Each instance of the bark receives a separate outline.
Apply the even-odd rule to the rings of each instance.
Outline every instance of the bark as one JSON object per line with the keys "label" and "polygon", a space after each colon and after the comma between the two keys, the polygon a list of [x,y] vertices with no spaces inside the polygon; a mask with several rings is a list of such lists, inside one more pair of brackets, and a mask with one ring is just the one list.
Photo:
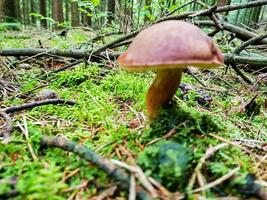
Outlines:
{"label": "bark", "polygon": [[2,0],[3,2],[3,6],[4,10],[3,13],[6,18],[6,21],[9,22],[15,22],[18,18],[16,4],[16,0]]}
{"label": "bark", "polygon": [[[102,52],[97,52],[92,54],[90,50],[64,50],[66,51],[55,49],[51,50],[34,48],[30,49],[26,48],[22,48],[20,49],[8,49],[0,50],[0,56],[16,56],[14,57],[23,56],[36,56],[38,53],[38,56],[43,57],[59,56],[68,57],[79,59],[86,58],[92,58],[90,59],[97,62],[104,58],[110,59],[115,59],[121,54],[117,53],[106,53],[104,49]],[[232,54],[224,54],[224,58],[225,64],[229,64],[233,63],[240,64],[247,64],[255,66],[262,66],[267,65],[267,57],[257,57],[243,56],[239,56]]]}
{"label": "bark", "polygon": [[78,3],[76,2],[71,2],[71,25],[74,26],[79,26],[80,24],[80,17],[78,9]]}
{"label": "bark", "polygon": [[70,5],[69,1],[65,1],[65,21],[67,21],[68,22],[70,18],[69,19],[70,13]]}
{"label": "bark", "polygon": [[23,22],[24,20],[24,25],[28,26],[30,24],[29,9],[29,0],[24,0],[23,3],[23,20],[24,18]]}
{"label": "bark", "polygon": [[107,18],[107,23],[110,24],[111,24],[114,19],[115,13],[115,2],[117,1],[113,0],[108,0],[107,10],[108,14],[107,12],[108,15]]}
{"label": "bark", "polygon": [[92,20],[91,16],[90,15],[91,11],[90,8],[84,8],[85,11],[82,13],[82,24],[86,27],[90,27],[92,24],[91,20]]}
{"label": "bark", "polygon": [[3,22],[4,20],[4,1],[2,1],[4,0],[0,1],[0,22]]}
{"label": "bark", "polygon": [[54,0],[52,6],[52,16],[56,23],[57,24],[53,27],[56,29],[60,29],[61,28],[58,24],[58,23],[62,23],[64,21],[63,12],[63,4],[62,0]]}
{"label": "bark", "polygon": [[[30,7],[31,13],[36,13],[36,4],[35,0],[30,0]],[[31,21],[32,25],[36,25],[36,19],[32,14],[31,19]]]}
{"label": "bark", "polygon": [[[40,0],[40,13],[43,17],[47,17],[47,13],[46,8],[47,7],[46,0]],[[41,27],[46,28],[47,28],[47,20],[43,19],[41,19]]]}

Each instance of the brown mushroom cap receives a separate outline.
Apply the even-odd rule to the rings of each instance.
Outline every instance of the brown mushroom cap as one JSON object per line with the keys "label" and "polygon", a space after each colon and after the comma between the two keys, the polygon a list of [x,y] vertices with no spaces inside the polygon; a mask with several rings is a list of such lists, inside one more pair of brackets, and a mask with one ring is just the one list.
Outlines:
{"label": "brown mushroom cap", "polygon": [[218,66],[223,64],[224,61],[223,56],[219,49],[207,35],[194,25],[186,22],[174,20],[170,20],[153,25],[150,27],[143,30],[136,36],[126,52],[121,55],[118,59],[120,66],[125,69],[131,71],[143,71],[151,69],[156,70],[182,68],[190,65],[202,68],[209,68]]}

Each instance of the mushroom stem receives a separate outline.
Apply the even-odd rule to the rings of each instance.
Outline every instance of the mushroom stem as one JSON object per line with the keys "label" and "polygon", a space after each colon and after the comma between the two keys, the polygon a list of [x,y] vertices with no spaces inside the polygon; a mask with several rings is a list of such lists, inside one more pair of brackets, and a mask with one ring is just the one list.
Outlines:
{"label": "mushroom stem", "polygon": [[169,70],[164,70],[158,71],[158,72],[153,82],[149,88],[146,98],[146,102],[147,112],[150,119],[156,118],[158,115],[158,111],[161,107],[165,105],[171,100],[177,89],[179,85],[181,78],[183,69],[167,69]]}

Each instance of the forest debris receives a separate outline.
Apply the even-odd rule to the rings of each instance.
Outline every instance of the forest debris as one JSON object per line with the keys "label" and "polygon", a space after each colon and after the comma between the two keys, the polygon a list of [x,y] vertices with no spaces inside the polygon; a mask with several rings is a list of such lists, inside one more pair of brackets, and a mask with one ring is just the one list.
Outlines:
{"label": "forest debris", "polygon": [[261,157],[255,154],[251,151],[235,142],[233,142],[218,135],[212,134],[214,133],[209,133],[208,135],[219,140],[220,141],[227,143],[233,146],[237,147],[241,149],[248,154],[253,156],[254,157],[258,160],[261,160]]}
{"label": "forest debris", "polygon": [[20,128],[22,132],[25,137],[29,151],[34,161],[38,161],[38,159],[34,151],[29,139],[29,134],[28,127],[25,116],[21,117],[23,118],[23,127],[19,122],[17,123],[19,128]]}
{"label": "forest debris", "polygon": [[[6,144],[9,143],[10,139],[10,134],[12,133],[13,129],[12,121],[9,115],[9,113],[11,113],[21,111],[26,109],[30,109],[34,107],[43,105],[52,104],[64,104],[73,105],[76,103],[73,101],[67,101],[60,99],[48,99],[50,100],[35,101],[37,102],[28,103],[17,106],[13,106],[5,108],[0,108],[0,117],[4,118],[4,119],[6,123],[5,129],[3,133],[0,133],[0,137],[4,137],[2,139],[2,143]],[[22,129],[20,130],[25,131],[27,130],[22,128]]]}
{"label": "forest debris", "polygon": [[252,149],[256,149],[264,152],[267,152],[267,142],[255,140],[245,139],[235,139],[234,141],[238,143],[243,145]]}
{"label": "forest debris", "polygon": [[87,187],[88,183],[88,181],[86,180],[84,181],[80,184],[76,186],[70,187],[63,190],[62,192],[70,192],[75,190],[79,190],[83,188]]}
{"label": "forest debris", "polygon": [[238,167],[234,169],[229,172],[216,180],[204,186],[193,190],[193,192],[198,192],[206,190],[216,186],[227,180],[235,175],[240,169],[240,167]]}
{"label": "forest debris", "polygon": [[194,172],[189,181],[187,188],[187,189],[190,194],[193,190],[192,189],[194,185],[195,181],[197,177],[197,175],[201,170],[202,167],[207,159],[214,155],[217,151],[230,145],[226,143],[222,143],[214,147],[210,147],[202,157],[199,161],[197,165],[194,170]]}
{"label": "forest debris", "polygon": [[263,84],[267,84],[267,73],[262,73],[258,75],[257,78],[257,82]]}
{"label": "forest debris", "polygon": [[177,133],[175,129],[172,129],[163,136],[159,138],[156,138],[147,143],[146,146],[152,145],[153,144],[161,140],[170,138],[171,137],[175,134]]}
{"label": "forest debris", "polygon": [[131,166],[121,161],[112,159],[111,161],[115,164],[122,167],[127,169],[133,173],[136,173],[137,176],[142,185],[148,190],[153,198],[156,198],[158,195],[155,190],[154,188],[148,180],[144,173],[140,167],[136,165],[137,166]]}
{"label": "forest debris", "polygon": [[[85,50],[67,50],[63,51],[59,50],[54,50],[54,54],[52,54],[53,55],[57,55],[56,53],[60,53],[58,55],[68,57],[79,58],[79,59],[83,58],[87,58],[91,56],[91,61],[99,62],[102,59],[116,59],[120,54],[121,53],[111,52],[101,52],[101,53],[94,56],[90,53],[89,53]],[[256,57],[246,56],[240,56],[229,53],[225,54],[224,55],[224,61],[226,65],[231,63],[242,64],[247,64],[255,66],[260,66],[267,65],[267,58],[263,56]],[[41,52],[43,53],[37,56],[44,56],[48,57],[51,56],[51,54],[48,54],[44,53],[48,50],[40,49],[30,49],[32,48],[12,49],[11,48],[4,50],[0,50],[0,55],[11,56],[34,56],[36,52]],[[73,62],[56,70],[51,72],[51,73],[55,73],[69,68],[79,64],[83,62],[83,60],[77,60]]]}
{"label": "forest debris", "polygon": [[133,175],[131,175],[130,188],[129,192],[129,196],[128,200],[136,200],[136,185],[135,176]]}
{"label": "forest debris", "polygon": [[78,168],[72,171],[68,174],[63,176],[62,181],[63,182],[67,181],[68,179],[80,172],[80,168]]}
{"label": "forest debris", "polygon": [[[256,33],[252,32],[238,26],[236,26],[232,24],[228,23],[224,21],[220,21],[220,23],[223,27],[224,28],[222,29],[235,34],[235,38],[236,37],[244,41],[245,41],[258,36]],[[199,21],[195,21],[195,24],[202,26],[215,26],[214,22],[210,20],[201,20]],[[255,44],[267,44],[267,39],[263,39],[261,40],[254,43]]]}
{"label": "forest debris", "polygon": [[90,200],[101,200],[110,199],[107,197],[113,196],[117,189],[117,186],[113,186],[101,192],[101,194],[95,197],[90,198]]}
{"label": "forest debris", "polygon": [[38,101],[40,101],[50,99],[57,99],[59,97],[57,93],[53,90],[49,89],[42,89],[42,90],[38,92],[36,99]]}
{"label": "forest debris", "polygon": [[232,52],[235,54],[240,54],[240,52],[244,50],[247,46],[252,45],[258,42],[263,40],[263,39],[267,37],[267,33],[264,34],[255,36],[252,38],[243,43]]}
{"label": "forest debris", "polygon": [[[56,137],[51,137],[43,136],[41,140],[41,146],[46,147],[55,147],[60,148],[64,150],[72,152],[78,155],[88,161],[89,161],[95,165],[100,169],[104,171],[113,179],[118,182],[119,186],[123,189],[128,190],[130,186],[130,177],[125,172],[120,169],[116,168],[116,166],[111,162],[105,158],[95,153],[95,152],[84,146],[68,140],[64,137],[60,136]],[[142,199],[146,199],[148,198],[147,193],[143,191],[138,191],[137,194],[138,198]]]}
{"label": "forest debris", "polygon": [[35,102],[27,103],[21,105],[15,106],[13,106],[5,108],[0,109],[0,111],[7,113],[11,113],[20,111],[33,108],[34,107],[44,105],[51,104],[55,105],[56,104],[60,104],[75,105],[76,102],[75,101],[59,99],[50,99],[46,100],[38,101]]}
{"label": "forest debris", "polygon": [[10,134],[12,133],[13,129],[12,122],[11,118],[7,113],[3,112],[0,111],[0,117],[4,118],[6,124],[3,132],[1,134],[0,132],[0,137],[3,137],[2,140],[3,143],[5,144],[9,143],[10,139]]}
{"label": "forest debris", "polygon": [[15,93],[18,93],[19,91],[20,85],[15,83],[3,80],[0,80],[0,99],[1,99],[6,96],[11,95]]}

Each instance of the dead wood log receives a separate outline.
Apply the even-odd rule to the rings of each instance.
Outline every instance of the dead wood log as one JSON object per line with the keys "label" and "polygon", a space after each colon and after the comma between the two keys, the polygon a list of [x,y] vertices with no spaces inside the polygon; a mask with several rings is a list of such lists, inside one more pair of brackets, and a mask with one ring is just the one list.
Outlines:
{"label": "dead wood log", "polygon": [[[25,48],[21,48],[23,49],[11,49],[1,50],[0,52],[0,56],[35,56],[38,52],[39,56],[45,56],[47,57],[52,56],[51,52],[53,52],[53,56],[58,55],[65,57],[80,58],[84,58],[95,57],[92,54],[87,51],[77,50],[68,50],[64,51],[60,50],[55,50],[51,51],[42,49],[31,48],[27,49]],[[224,54],[225,60],[225,64],[229,64],[233,62],[237,64],[243,64],[258,65],[256,66],[263,65],[267,65],[267,57],[258,57],[242,56],[238,56],[231,53],[226,53]],[[98,61],[102,59],[115,59],[121,54],[117,52],[102,52],[95,56],[98,60]],[[50,52],[49,54],[45,53],[49,51]]]}
{"label": "dead wood log", "polygon": [[[259,36],[256,33],[249,31],[245,29],[231,24],[226,22],[220,22],[224,30],[234,33],[237,38],[244,41],[248,40],[257,36]],[[195,21],[196,25],[203,26],[216,26],[214,22],[210,20],[204,20],[202,21]],[[264,39],[255,43],[253,44],[267,44],[267,39]]]}

